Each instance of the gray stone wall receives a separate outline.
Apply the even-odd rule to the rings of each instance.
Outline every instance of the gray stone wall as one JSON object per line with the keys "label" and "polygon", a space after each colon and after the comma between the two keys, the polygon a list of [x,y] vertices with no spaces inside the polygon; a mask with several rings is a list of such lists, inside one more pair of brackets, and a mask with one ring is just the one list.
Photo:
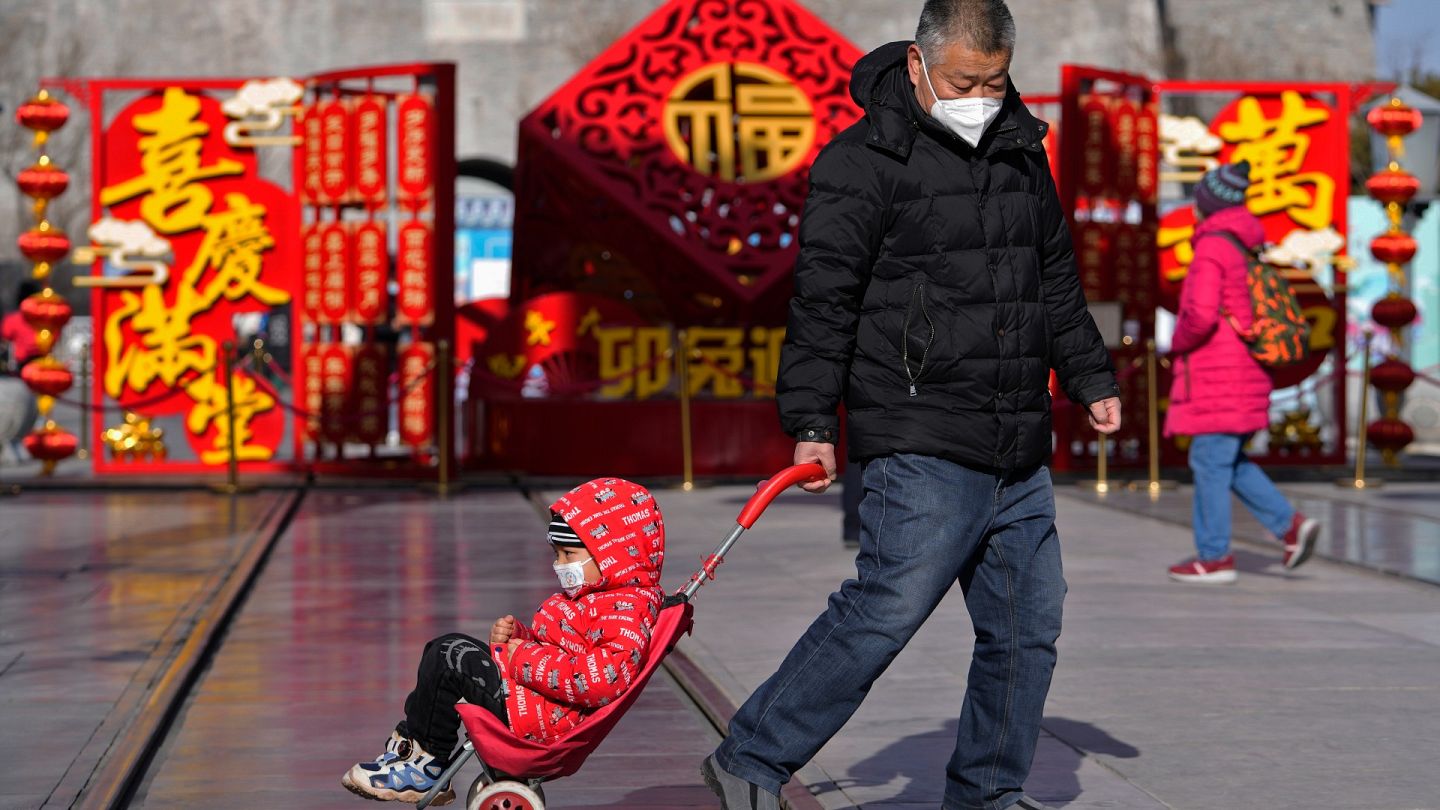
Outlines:
{"label": "gray stone wall", "polygon": [[1360,81],[1374,76],[1375,55],[1367,0],[1167,0],[1168,15],[1176,33],[1176,44],[1185,78],[1329,81]]}
{"label": "gray stone wall", "polygon": [[[12,177],[31,161],[25,135],[13,122],[12,110],[33,91],[40,76],[300,75],[333,68],[413,60],[453,60],[459,63],[458,144],[460,154],[513,160],[517,120],[611,42],[660,5],[659,0],[213,0],[181,3],[165,0],[0,0],[0,103],[6,106],[0,129],[0,262],[18,258],[13,237],[30,221]],[[1165,0],[1188,77],[1366,79],[1372,74],[1373,54],[1365,0]],[[1013,74],[1023,94],[1057,91],[1060,64],[1072,61],[1160,76],[1164,68],[1158,0],[1010,0],[1020,34]],[[913,36],[919,0],[801,0],[862,49]],[[55,207],[56,222],[80,238],[88,220],[88,121],[80,109],[57,138],[52,153],[74,176],[73,188]],[[0,302],[8,306],[10,279],[0,280]]]}

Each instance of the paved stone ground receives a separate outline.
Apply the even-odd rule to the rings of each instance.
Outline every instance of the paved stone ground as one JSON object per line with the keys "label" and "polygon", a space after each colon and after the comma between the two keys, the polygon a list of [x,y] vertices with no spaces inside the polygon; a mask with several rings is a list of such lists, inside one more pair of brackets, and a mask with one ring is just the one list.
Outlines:
{"label": "paved stone ground", "polygon": [[[1369,810],[1440,807],[1433,762],[1440,732],[1440,588],[1317,560],[1288,576],[1278,565],[1278,546],[1237,546],[1242,575],[1235,586],[1201,587],[1169,583],[1164,568],[1190,552],[1189,527],[1092,504],[1073,494],[1058,501],[1069,588],[1060,660],[1029,790],[1043,800],[1065,808],[1349,808]],[[853,555],[840,548],[838,497],[787,493],[772,506],[697,600],[697,632],[681,646],[738,703],[769,674],[841,580],[853,574]],[[881,680],[851,722],[801,774],[826,807],[902,808],[938,805],[973,637],[958,590],[941,607]],[[671,572],[717,541],[749,493],[745,488],[727,487],[660,495],[671,532]],[[1333,543],[1344,544],[1344,525],[1331,527]]]}
{"label": "paved stone ground", "polygon": [[[1190,551],[1187,490],[1151,503],[1093,502],[1077,488],[1064,488],[1058,504],[1070,591],[1060,662],[1030,788],[1037,797],[1065,808],[1440,808],[1432,764],[1440,733],[1440,588],[1319,560],[1286,576],[1274,545],[1240,544],[1241,582],[1231,587],[1199,588],[1168,583],[1163,569]],[[338,777],[355,759],[374,756],[412,682],[416,656],[427,638],[455,628],[481,633],[497,613],[525,611],[554,589],[535,507],[515,491],[469,491],[447,501],[403,491],[310,492],[161,751],[135,807],[364,807],[338,786]],[[134,677],[145,651],[242,527],[254,525],[276,494],[245,497],[233,520],[218,507],[230,501],[197,494],[28,493],[0,503],[0,603],[7,619],[0,641],[0,728],[35,730],[0,745],[17,774],[0,807],[34,807],[55,788],[89,746],[109,701]],[[770,673],[840,581],[853,573],[853,556],[839,544],[838,492],[819,496],[783,494],[697,599],[696,634],[681,646],[737,705]],[[800,775],[827,808],[936,808],[969,659],[970,627],[957,592],[944,603],[846,727]],[[578,775],[548,787],[552,807],[715,807],[695,768],[717,738],[663,674]],[[1328,528],[1327,551],[1366,547],[1395,560],[1434,523],[1440,487],[1422,485],[1385,499],[1315,487],[1287,490],[1346,517]],[[657,491],[669,527],[668,586],[673,589],[725,533],[750,492],[747,486]]]}
{"label": "paved stone ground", "polygon": [[67,806],[83,789],[101,757],[138,709],[150,684],[164,668],[174,650],[164,639],[183,639],[200,602],[252,539],[277,517],[286,494],[266,493],[234,501],[204,493],[93,493],[31,492],[0,500],[0,668],[0,756],[8,768],[0,808]]}
{"label": "paved stone ground", "polygon": [[[424,494],[394,491],[355,493],[311,492],[295,518],[162,751],[134,806],[148,808],[371,807],[339,786],[339,777],[357,760],[373,758],[398,719],[425,641],[455,629],[484,637],[495,617],[510,611],[525,619],[556,586],[542,520],[529,502],[512,490],[468,492],[443,502]],[[556,808],[713,808],[713,797],[698,778],[698,763],[719,738],[663,671],[577,775],[546,786],[547,799]],[[456,790],[464,790],[476,772],[473,766],[463,771]]]}
{"label": "paved stone ground", "polygon": [[[1393,482],[1376,489],[1361,491],[1340,488],[1331,483],[1281,483],[1280,488],[1302,512],[1322,522],[1316,552],[1337,561],[1440,585],[1440,483]],[[1191,486],[1164,491],[1154,500],[1145,492],[1116,490],[1101,498],[1082,487],[1061,488],[1061,494],[1174,523],[1187,528],[1191,525]],[[1237,501],[1232,510],[1235,536],[1264,543],[1270,536]],[[1183,547],[1176,550],[1177,559],[1188,551]]]}

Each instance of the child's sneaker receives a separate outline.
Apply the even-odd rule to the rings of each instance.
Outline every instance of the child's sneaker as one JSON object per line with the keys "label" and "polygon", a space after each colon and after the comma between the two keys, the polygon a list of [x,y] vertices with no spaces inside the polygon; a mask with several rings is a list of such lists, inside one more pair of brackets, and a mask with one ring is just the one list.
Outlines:
{"label": "child's sneaker", "polygon": [[[342,785],[357,795],[373,800],[417,803],[436,783],[448,764],[427,753],[419,745],[392,732],[385,751],[373,761],[355,764],[342,778]],[[450,803],[455,797],[454,791],[448,785],[436,795],[430,805],[438,806]]]}
{"label": "child's sneaker", "polygon": [[1209,561],[1194,559],[1169,567],[1169,577],[1174,580],[1184,582],[1215,584],[1234,583],[1237,578],[1233,555],[1227,555],[1219,560]]}
{"label": "child's sneaker", "polygon": [[1318,521],[1306,517],[1297,511],[1293,517],[1291,526],[1281,539],[1284,546],[1283,564],[1286,569],[1294,569],[1307,561],[1313,552],[1320,525]]}

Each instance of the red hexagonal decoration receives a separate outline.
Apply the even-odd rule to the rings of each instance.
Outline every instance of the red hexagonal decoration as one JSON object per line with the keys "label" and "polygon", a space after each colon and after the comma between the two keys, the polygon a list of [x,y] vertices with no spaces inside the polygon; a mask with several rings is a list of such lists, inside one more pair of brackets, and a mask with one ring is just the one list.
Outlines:
{"label": "red hexagonal decoration", "polygon": [[520,131],[512,300],[527,300],[549,291],[595,287],[583,277],[584,255],[600,255],[622,269],[611,296],[659,299],[665,319],[679,323],[783,322],[809,168],[820,148],[861,114],[849,98],[848,79],[861,52],[793,0],[670,0],[609,48],[523,120]]}

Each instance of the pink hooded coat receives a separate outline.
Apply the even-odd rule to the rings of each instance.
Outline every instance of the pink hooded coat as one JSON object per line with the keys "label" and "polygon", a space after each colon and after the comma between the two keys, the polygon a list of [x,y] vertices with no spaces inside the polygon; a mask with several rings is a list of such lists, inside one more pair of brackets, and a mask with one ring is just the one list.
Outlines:
{"label": "pink hooded coat", "polygon": [[1180,309],[1171,347],[1174,375],[1165,426],[1166,436],[1216,433],[1247,434],[1267,427],[1272,382],[1266,370],[1253,358],[1222,311],[1232,314],[1241,328],[1248,330],[1253,320],[1252,302],[1247,284],[1248,258],[1221,233],[1228,232],[1253,249],[1264,241],[1263,224],[1242,205],[1217,211],[1198,225],[1194,241],[1195,255],[1182,289]]}

